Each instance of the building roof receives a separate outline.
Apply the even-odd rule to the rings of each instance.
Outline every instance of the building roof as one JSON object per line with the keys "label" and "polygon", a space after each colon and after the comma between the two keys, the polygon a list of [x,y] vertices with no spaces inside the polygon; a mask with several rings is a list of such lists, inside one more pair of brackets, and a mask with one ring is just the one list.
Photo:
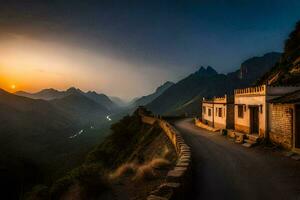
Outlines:
{"label": "building roof", "polygon": [[270,100],[268,101],[271,103],[300,103],[300,90],[297,90],[297,91],[289,93],[286,94],[280,97]]}

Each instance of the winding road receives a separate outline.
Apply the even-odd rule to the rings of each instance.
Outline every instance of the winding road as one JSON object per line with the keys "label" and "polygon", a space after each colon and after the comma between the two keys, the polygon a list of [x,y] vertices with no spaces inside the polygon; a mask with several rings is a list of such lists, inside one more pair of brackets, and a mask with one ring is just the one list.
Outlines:
{"label": "winding road", "polygon": [[186,142],[191,148],[192,152],[193,172],[193,199],[209,200],[214,199],[260,199],[269,200],[282,199],[286,200],[293,199],[300,199],[300,161],[293,160],[276,151],[259,146],[251,148],[246,148],[227,139],[217,133],[213,133],[194,126],[191,119],[185,119],[173,122],[175,126],[182,134]]}

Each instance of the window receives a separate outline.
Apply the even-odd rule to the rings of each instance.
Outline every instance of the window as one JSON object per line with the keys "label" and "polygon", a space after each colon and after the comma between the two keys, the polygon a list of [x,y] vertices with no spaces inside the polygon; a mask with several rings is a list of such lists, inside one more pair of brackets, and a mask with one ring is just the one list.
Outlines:
{"label": "window", "polygon": [[211,109],[208,109],[208,116],[211,116]]}
{"label": "window", "polygon": [[222,117],[222,108],[218,108],[218,117]]}
{"label": "window", "polygon": [[218,116],[218,108],[214,109],[217,110],[215,112],[216,114],[214,115]]}
{"label": "window", "polygon": [[206,114],[206,108],[207,107],[203,106],[203,113]]}
{"label": "window", "polygon": [[244,115],[243,110],[243,105],[238,105],[238,116],[239,118],[243,118],[243,113]]}

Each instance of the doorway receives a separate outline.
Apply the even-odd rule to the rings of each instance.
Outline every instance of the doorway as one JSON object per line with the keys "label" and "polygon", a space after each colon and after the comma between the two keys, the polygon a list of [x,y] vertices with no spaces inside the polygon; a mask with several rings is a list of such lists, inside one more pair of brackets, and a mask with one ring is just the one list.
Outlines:
{"label": "doorway", "polygon": [[258,134],[259,132],[259,107],[257,106],[251,106],[250,108],[249,106],[250,112],[250,133],[253,134]]}

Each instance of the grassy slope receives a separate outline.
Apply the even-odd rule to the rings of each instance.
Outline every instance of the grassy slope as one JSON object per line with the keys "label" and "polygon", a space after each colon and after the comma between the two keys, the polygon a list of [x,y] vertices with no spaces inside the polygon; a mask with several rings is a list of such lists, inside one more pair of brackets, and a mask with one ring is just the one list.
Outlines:
{"label": "grassy slope", "polygon": [[[147,193],[163,180],[159,176],[153,179],[144,182],[134,181],[130,178],[126,177],[121,179],[122,184],[116,184],[107,178],[108,174],[115,172],[115,170],[127,163],[133,163],[137,166],[141,166],[148,167],[145,165],[155,158],[165,158],[172,162],[173,162],[176,156],[173,148],[166,136],[162,134],[162,130],[157,126],[150,126],[142,123],[136,113],[131,116],[126,116],[117,123],[111,126],[112,134],[107,137],[103,142],[92,150],[88,155],[85,162],[80,167],[73,170],[54,184],[48,190],[48,194],[54,198],[64,196],[64,198],[74,197],[74,195],[80,193],[81,198],[93,198],[100,195],[106,191],[111,191],[106,187],[110,187],[113,192],[118,196],[130,198],[135,197],[139,199],[144,198]],[[86,192],[86,188],[93,188],[96,186],[104,189],[102,190],[98,190]],[[159,170],[154,173],[160,175],[166,171]],[[30,195],[36,195],[42,191],[39,190],[34,192]],[[91,177],[99,177],[95,180]]]}

